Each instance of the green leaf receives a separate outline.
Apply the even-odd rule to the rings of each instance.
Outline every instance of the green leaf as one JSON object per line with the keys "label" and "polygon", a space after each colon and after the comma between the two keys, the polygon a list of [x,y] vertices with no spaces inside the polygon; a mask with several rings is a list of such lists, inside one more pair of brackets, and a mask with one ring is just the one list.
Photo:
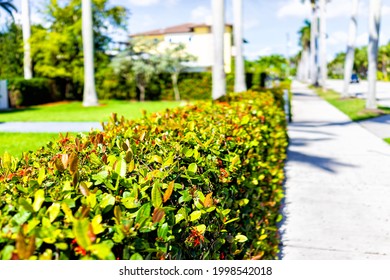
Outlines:
{"label": "green leaf", "polygon": [[50,222],[53,222],[57,217],[60,211],[60,203],[53,203],[47,210],[47,214],[48,212]]}
{"label": "green leaf", "polygon": [[11,245],[8,245],[4,247],[0,252],[1,256],[1,260],[10,260],[12,256],[12,254],[15,249],[15,247]]}
{"label": "green leaf", "polygon": [[143,260],[143,257],[138,253],[134,253],[130,258],[130,260]]}
{"label": "green leaf", "polygon": [[25,199],[21,197],[20,199],[19,197],[18,203],[22,206],[23,206],[26,211],[30,212],[34,212],[34,210],[31,204]]}
{"label": "green leaf", "polygon": [[201,225],[195,226],[195,227],[200,234],[204,234],[206,230],[206,225],[202,224]]}
{"label": "green leaf", "polygon": [[168,167],[172,165],[173,163],[173,156],[171,156],[167,158],[164,162],[162,166],[162,168]]}
{"label": "green leaf", "polygon": [[188,171],[194,174],[197,172],[197,164],[195,163],[191,163],[188,167]]}
{"label": "green leaf", "polygon": [[251,118],[247,115],[243,117],[241,121],[241,124],[244,125],[248,123],[249,123],[250,119]]}
{"label": "green leaf", "polygon": [[223,223],[225,224],[225,225],[235,221],[240,219],[238,218],[234,218],[229,220]]}
{"label": "green leaf", "polygon": [[125,177],[126,175],[127,170],[127,166],[126,162],[123,158],[119,160],[116,163],[115,172],[121,176],[121,177]]}
{"label": "green leaf", "polygon": [[155,208],[159,208],[162,204],[162,197],[159,185],[156,183],[154,184],[153,185],[152,192],[151,196],[152,204]]}
{"label": "green leaf", "polygon": [[187,158],[192,157],[192,156],[194,152],[192,149],[189,149],[185,154],[185,155]]}
{"label": "green leaf", "polygon": [[121,201],[124,206],[128,209],[132,209],[140,207],[140,203],[137,198],[133,197],[125,197],[127,198],[122,198],[122,200]]}
{"label": "green leaf", "polygon": [[37,181],[39,185],[42,185],[43,182],[46,177],[46,175],[45,168],[41,167],[39,170],[38,180]]}
{"label": "green leaf", "polygon": [[235,238],[236,241],[242,243],[247,241],[248,239],[245,235],[239,234],[237,234]]}
{"label": "green leaf", "polygon": [[238,202],[241,207],[247,205],[249,203],[249,199],[245,198],[238,201]]}
{"label": "green leaf", "polygon": [[152,207],[150,203],[145,203],[147,204],[142,205],[140,209],[138,210],[135,222],[138,223],[142,221],[142,220],[150,217],[151,210],[151,206]]}
{"label": "green leaf", "polygon": [[160,227],[159,227],[157,231],[158,235],[158,237],[162,238],[165,242],[168,232],[168,230],[169,228],[167,223],[165,223]]}
{"label": "green leaf", "polygon": [[198,220],[201,216],[201,211],[195,211],[191,213],[190,216],[190,221],[194,221]]}
{"label": "green leaf", "polygon": [[41,207],[43,203],[45,198],[45,194],[43,189],[40,189],[36,191],[34,195],[34,199],[33,208],[35,212],[38,212]]}
{"label": "green leaf", "polygon": [[102,216],[99,214],[94,217],[91,222],[93,233],[96,235],[102,233],[104,230],[103,226],[101,224],[102,220]]}
{"label": "green leaf", "polygon": [[102,163],[102,162],[99,158],[95,153],[91,153],[89,156],[90,161],[92,164],[100,166]]}
{"label": "green leaf", "polygon": [[88,235],[89,225],[89,221],[86,219],[83,219],[79,220],[74,220],[73,225],[73,232],[75,236],[76,240],[79,245],[85,249],[89,249],[87,248],[91,245],[91,241]]}
{"label": "green leaf", "polygon": [[106,193],[104,193],[102,199],[102,200],[99,205],[102,209],[106,208],[108,206],[113,206],[115,203],[115,197],[113,195]]}
{"label": "green leaf", "polygon": [[175,216],[175,224],[179,223],[182,220],[186,220],[188,217],[186,209],[184,207],[180,209],[179,209],[176,215]]}
{"label": "green leaf", "polygon": [[152,162],[156,162],[161,164],[162,162],[162,158],[158,155],[154,155],[151,160]]}

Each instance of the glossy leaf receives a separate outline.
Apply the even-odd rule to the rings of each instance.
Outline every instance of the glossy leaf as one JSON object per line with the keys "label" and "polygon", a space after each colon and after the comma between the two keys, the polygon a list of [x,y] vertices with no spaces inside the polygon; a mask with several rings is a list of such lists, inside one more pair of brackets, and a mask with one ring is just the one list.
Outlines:
{"label": "glossy leaf", "polygon": [[152,188],[151,198],[152,204],[156,209],[162,205],[162,197],[159,185],[158,184],[154,184]]}
{"label": "glossy leaf", "polygon": [[171,181],[168,185],[168,187],[165,192],[163,197],[163,201],[164,203],[169,200],[169,199],[171,196],[174,189],[174,181]]}
{"label": "glossy leaf", "polygon": [[45,199],[45,193],[43,189],[40,189],[36,191],[34,195],[34,199],[33,208],[35,212],[38,212],[42,205]]}
{"label": "glossy leaf", "polygon": [[88,235],[89,227],[90,224],[88,220],[86,219],[82,219],[80,220],[74,220],[73,225],[73,232],[75,236],[77,242],[82,248],[87,249],[91,245],[91,241]]}

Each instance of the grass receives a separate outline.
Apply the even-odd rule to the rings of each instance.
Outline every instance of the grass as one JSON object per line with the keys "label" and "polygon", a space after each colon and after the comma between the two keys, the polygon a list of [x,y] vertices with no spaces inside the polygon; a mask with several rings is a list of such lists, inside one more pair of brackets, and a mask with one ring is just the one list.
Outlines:
{"label": "grass", "polygon": [[7,111],[0,111],[0,122],[21,121],[99,121],[97,122],[107,121],[113,112],[130,119],[141,117],[141,111],[145,109],[148,113],[161,111],[167,108],[172,108],[177,106],[181,103],[173,101],[157,101],[139,102],[110,100],[104,100],[100,101],[101,105],[97,107],[83,107],[81,102],[62,102],[29,107]]}
{"label": "grass", "polygon": [[313,88],[319,96],[327,101],[341,111],[347,115],[354,121],[359,121],[376,117],[386,114],[390,114],[390,108],[386,107],[380,106],[375,110],[371,110],[365,109],[366,102],[362,99],[356,98],[340,98],[340,94],[332,90],[324,90],[317,88]]}
{"label": "grass", "polygon": [[390,144],[390,138],[384,138],[383,140],[389,144]]}
{"label": "grass", "polygon": [[16,133],[0,132],[0,158],[6,151],[12,155],[12,156],[20,158],[22,152],[34,151],[47,144],[48,142],[58,140],[59,138],[59,133]]}

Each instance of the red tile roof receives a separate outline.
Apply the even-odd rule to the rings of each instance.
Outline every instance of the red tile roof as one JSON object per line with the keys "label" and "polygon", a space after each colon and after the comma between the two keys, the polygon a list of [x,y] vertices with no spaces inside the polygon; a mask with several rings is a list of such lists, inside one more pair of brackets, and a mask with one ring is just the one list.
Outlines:
{"label": "red tile roof", "polygon": [[[188,33],[193,32],[194,28],[199,27],[212,27],[209,25],[204,23],[200,24],[190,23],[184,23],[186,24],[182,24],[164,28],[133,34],[130,35],[130,37],[144,36],[159,35],[169,34],[176,33]],[[231,26],[233,25],[227,24],[225,25],[227,26]]]}

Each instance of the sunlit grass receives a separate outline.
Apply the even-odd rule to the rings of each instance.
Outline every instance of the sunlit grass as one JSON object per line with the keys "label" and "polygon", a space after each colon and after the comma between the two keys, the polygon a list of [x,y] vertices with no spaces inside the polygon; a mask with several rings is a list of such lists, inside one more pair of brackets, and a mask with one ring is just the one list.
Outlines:
{"label": "sunlit grass", "polygon": [[115,112],[119,116],[123,116],[130,119],[139,118],[142,114],[142,110],[146,110],[149,113],[161,111],[167,108],[171,108],[179,106],[180,102],[170,101],[155,101],[139,102],[129,101],[107,100],[102,100],[100,106],[94,107],[83,107],[81,102],[62,102],[50,104],[35,106],[7,111],[0,111],[0,122],[21,121],[99,121],[97,122],[108,121],[112,113]]}
{"label": "sunlit grass", "polygon": [[323,90],[318,88],[314,88],[317,94],[324,99],[348,116],[354,121],[359,121],[376,117],[386,114],[390,114],[390,108],[381,106],[379,106],[377,110],[369,110],[365,108],[366,103],[365,100],[357,98],[341,98],[339,93],[332,90]]}

